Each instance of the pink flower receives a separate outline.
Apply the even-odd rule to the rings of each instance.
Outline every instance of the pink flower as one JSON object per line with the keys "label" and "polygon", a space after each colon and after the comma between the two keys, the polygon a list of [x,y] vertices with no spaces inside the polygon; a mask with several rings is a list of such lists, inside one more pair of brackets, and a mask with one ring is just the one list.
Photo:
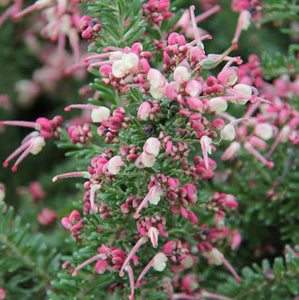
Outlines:
{"label": "pink flower", "polygon": [[186,93],[190,95],[192,97],[198,97],[202,91],[202,86],[200,82],[196,80],[192,80],[188,82],[185,89]]}
{"label": "pink flower", "polygon": [[55,223],[55,222],[57,218],[57,213],[55,211],[51,210],[48,208],[44,208],[40,214],[38,216],[38,222],[43,225],[49,225]]}
{"label": "pink flower", "polygon": [[160,99],[165,96],[167,84],[167,82],[164,76],[156,69],[151,68],[148,73],[147,76],[147,78],[150,84],[150,92],[153,98]]}
{"label": "pink flower", "polygon": [[225,87],[233,86],[236,82],[238,78],[238,68],[236,67],[232,67],[228,68],[224,68],[218,75],[217,78],[218,83],[222,84]]}
{"label": "pink flower", "polygon": [[223,255],[218,249],[214,248],[212,250],[208,252],[208,255],[210,259],[211,259],[214,264],[219,265],[224,264],[227,268],[233,275],[235,278],[237,283],[240,283],[241,281],[240,277],[238,275],[231,265],[229,263],[224,257]]}
{"label": "pink flower", "polygon": [[124,163],[121,157],[119,156],[113,156],[107,163],[107,168],[110,174],[117,175],[119,173],[120,169],[120,167],[124,165]]}
{"label": "pink flower", "polygon": [[190,74],[188,70],[185,66],[179,66],[175,68],[173,75],[174,80],[178,83],[181,84],[188,81],[190,78]]}
{"label": "pink flower", "polygon": [[149,117],[152,110],[152,109],[151,105],[149,101],[146,101],[142,103],[139,108],[137,115],[138,119],[141,120],[146,121]]}
{"label": "pink flower", "polygon": [[152,155],[156,157],[158,156],[160,150],[161,144],[158,138],[150,137],[152,138],[147,139],[147,140],[143,148],[144,153],[146,153],[148,155]]}
{"label": "pink flower", "polygon": [[166,256],[163,252],[158,252],[153,258],[144,269],[139,276],[136,282],[136,287],[139,287],[140,285],[140,281],[145,275],[149,270],[152,266],[153,268],[153,269],[159,272],[165,271],[164,270],[166,266],[166,263],[168,260]]}
{"label": "pink flower", "polygon": [[99,123],[105,120],[106,122],[110,116],[110,110],[106,107],[100,106],[100,107],[92,109],[91,116],[92,121],[95,123]]}
{"label": "pink flower", "polygon": [[198,112],[203,113],[204,111],[204,105],[201,100],[200,100],[197,98],[191,97],[187,97],[187,104],[189,108]]}

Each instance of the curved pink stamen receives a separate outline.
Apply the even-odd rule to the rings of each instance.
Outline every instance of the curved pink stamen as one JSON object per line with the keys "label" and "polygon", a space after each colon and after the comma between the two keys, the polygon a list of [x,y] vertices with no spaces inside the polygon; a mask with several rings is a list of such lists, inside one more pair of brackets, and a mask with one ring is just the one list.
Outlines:
{"label": "curved pink stamen", "polygon": [[251,144],[248,142],[247,141],[244,145],[244,148],[248,151],[268,167],[271,168],[274,166],[274,163],[264,158],[257,150],[253,148]]}
{"label": "curved pink stamen", "polygon": [[59,179],[64,178],[70,178],[77,177],[90,178],[90,174],[88,172],[84,171],[80,171],[76,172],[72,172],[60,174],[53,177],[52,182],[55,182]]}
{"label": "curved pink stamen", "polygon": [[88,104],[72,104],[74,105],[70,105],[64,108],[65,111],[69,111],[74,108],[83,109],[98,109],[99,107],[99,106]]}
{"label": "curved pink stamen", "polygon": [[123,277],[125,268],[128,264],[131,259],[134,255],[137,250],[147,241],[147,238],[143,237],[141,237],[137,242],[134,247],[133,247],[131,251],[124,262],[119,273],[119,276],[122,277]]}
{"label": "curved pink stamen", "polygon": [[200,38],[198,30],[196,23],[194,12],[195,11],[195,7],[193,6],[194,5],[190,6],[190,11],[191,21],[193,29],[195,39],[198,47],[202,50],[204,49],[203,45]]}
{"label": "curved pink stamen", "polygon": [[35,122],[21,121],[0,121],[0,126],[2,125],[17,126],[33,128],[38,130],[40,129],[40,125],[39,124]]}
{"label": "curved pink stamen", "polygon": [[131,293],[129,298],[130,300],[134,300],[134,276],[132,268],[129,265],[125,267],[125,270],[128,272],[130,285]]}
{"label": "curved pink stamen", "polygon": [[17,168],[18,166],[23,160],[30,152],[35,145],[31,143],[33,142],[31,141],[29,141],[30,145],[29,146],[19,157],[12,167],[12,171],[15,172],[17,171]]}
{"label": "curved pink stamen", "polygon": [[221,10],[221,6],[219,5],[215,5],[215,6],[206,11],[195,18],[196,23],[199,23],[206,19],[212,15],[216,13]]}
{"label": "curved pink stamen", "polygon": [[72,276],[78,275],[77,274],[78,270],[79,270],[88,264],[94,261],[101,259],[106,259],[106,255],[102,254],[97,254],[99,255],[96,255],[90,258],[75,268],[76,269],[72,272]]}
{"label": "curved pink stamen", "polygon": [[29,140],[28,140],[19,147],[11,154],[9,156],[4,162],[3,165],[3,167],[7,167],[10,161],[14,158],[20,153],[23,151],[30,145],[31,141]]}
{"label": "curved pink stamen", "polygon": [[141,209],[146,205],[150,197],[159,187],[158,186],[154,186],[152,187],[151,187],[148,193],[138,207],[134,215],[134,217],[135,219],[139,217]]}

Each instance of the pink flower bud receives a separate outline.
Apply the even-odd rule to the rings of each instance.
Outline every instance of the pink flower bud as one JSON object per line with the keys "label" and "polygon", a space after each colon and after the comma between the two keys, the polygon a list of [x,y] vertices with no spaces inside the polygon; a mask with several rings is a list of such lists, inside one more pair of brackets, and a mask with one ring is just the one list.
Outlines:
{"label": "pink flower bud", "polygon": [[124,165],[124,163],[121,157],[119,156],[115,156],[111,158],[107,163],[108,164],[107,168],[110,174],[117,175],[119,173],[120,169],[120,167]]}
{"label": "pink flower bud", "polygon": [[178,95],[180,88],[179,84],[177,82],[173,81],[174,82],[169,83],[166,88],[166,97],[169,99],[176,99]]}
{"label": "pink flower bud", "polygon": [[99,274],[102,274],[107,270],[108,264],[107,260],[103,259],[99,259],[101,260],[98,260],[95,266],[95,272]]}
{"label": "pink flower bud", "polygon": [[192,98],[194,97],[190,98],[188,96],[187,100],[187,104],[189,107],[191,109],[199,112],[202,113],[204,112],[204,106],[201,100],[200,100],[196,98]]}
{"label": "pink flower bud", "polygon": [[141,120],[146,121],[148,119],[152,109],[151,105],[149,101],[146,101],[142,103],[139,108],[137,115],[138,119]]}
{"label": "pink flower bud", "polygon": [[99,72],[101,76],[106,77],[110,76],[112,73],[112,67],[109,65],[104,65],[100,67]]}
{"label": "pink flower bud", "polygon": [[101,107],[92,110],[91,115],[92,122],[97,123],[99,123],[105,120],[109,120],[108,119],[110,116],[110,111],[107,107],[99,106]]}
{"label": "pink flower bud", "polygon": [[267,149],[268,147],[267,143],[263,140],[257,137],[253,136],[252,135],[249,139],[250,144],[254,147],[260,150],[264,150],[263,151]]}
{"label": "pink flower bud", "polygon": [[55,211],[51,210],[48,208],[44,208],[40,214],[39,214],[37,218],[38,218],[38,222],[43,225],[49,225],[55,223],[57,217],[57,213]]}
{"label": "pink flower bud", "polygon": [[236,67],[232,67],[228,68],[225,68],[218,74],[217,79],[218,83],[223,85],[225,87],[233,86],[236,82],[238,78],[238,68]]}
{"label": "pink flower bud", "polygon": [[79,211],[75,210],[73,210],[70,215],[69,218],[69,220],[73,223],[78,222],[80,219],[80,215]]}
{"label": "pink flower bud", "polygon": [[234,250],[240,245],[242,238],[238,230],[239,229],[235,229],[234,231],[233,229],[231,240],[231,249]]}
{"label": "pink flower bud", "polygon": [[198,219],[194,212],[190,212],[192,211],[188,212],[188,219],[195,225],[199,224],[198,223]]}
{"label": "pink flower bud", "polygon": [[39,182],[35,181],[30,183],[29,188],[31,194],[34,200],[35,201],[37,202],[45,197],[45,193],[42,187]]}
{"label": "pink flower bud", "polygon": [[218,130],[222,130],[224,128],[225,124],[224,120],[220,119],[216,119],[214,120],[213,120],[212,124],[214,128],[216,128]]}
{"label": "pink flower bud", "polygon": [[213,99],[209,100],[208,105],[210,111],[215,113],[216,114],[220,114],[222,112],[226,111],[227,107],[228,107],[227,103],[228,102],[224,100],[220,97],[216,97],[218,98],[211,98]]}
{"label": "pink flower bud", "polygon": [[81,35],[83,39],[91,39],[92,37],[92,29],[91,27],[87,27],[82,33]]}
{"label": "pink flower bud", "polygon": [[65,229],[70,230],[72,227],[73,226],[72,223],[68,217],[63,217],[61,220],[61,222],[64,228],[67,228]]}

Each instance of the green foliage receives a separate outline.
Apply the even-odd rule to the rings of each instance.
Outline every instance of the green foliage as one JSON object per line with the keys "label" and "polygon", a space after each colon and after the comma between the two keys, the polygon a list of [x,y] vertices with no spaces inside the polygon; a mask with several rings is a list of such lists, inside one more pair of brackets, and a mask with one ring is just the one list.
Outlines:
{"label": "green foliage", "polygon": [[230,282],[225,284],[218,289],[222,291],[226,291],[226,294],[236,300],[246,299],[247,300],[252,300],[257,299],[261,300],[272,299],[270,300],[293,299],[298,294],[299,280],[299,259],[297,255],[291,247],[286,246],[284,257],[276,257],[272,265],[267,259],[263,260],[262,265],[254,264],[252,268],[247,267],[242,270],[243,279],[240,285],[231,280]]}
{"label": "green foliage", "polygon": [[7,292],[8,299],[33,299],[44,299],[45,295],[45,288],[50,282],[52,278],[60,267],[59,263],[60,257],[56,249],[51,248],[46,243],[46,238],[41,234],[36,235],[32,233],[30,224],[22,222],[21,217],[14,217],[14,211],[12,207],[7,208],[5,204],[1,202],[0,207],[0,247],[1,251],[0,262],[1,267],[0,276],[0,284]]}

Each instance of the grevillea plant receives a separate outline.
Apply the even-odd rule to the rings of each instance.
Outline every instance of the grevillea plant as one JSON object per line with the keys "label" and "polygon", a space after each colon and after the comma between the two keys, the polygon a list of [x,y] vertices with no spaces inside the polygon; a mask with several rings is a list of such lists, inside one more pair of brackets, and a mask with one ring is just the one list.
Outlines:
{"label": "grevillea plant", "polygon": [[[56,242],[49,240],[41,247],[42,236],[35,237],[28,245],[30,231],[21,229],[21,221],[13,220],[12,210],[2,203],[0,244],[13,267],[3,263],[0,275],[0,299],[30,299],[171,299],[263,299],[270,288],[274,291],[268,299],[296,299],[298,276],[298,238],[292,228],[287,227],[287,216],[281,219],[286,248],[284,252],[273,245],[249,244],[242,249],[242,238],[247,244],[254,240],[245,228],[255,223],[255,211],[267,211],[267,201],[277,210],[287,207],[282,199],[289,199],[288,208],[292,222],[296,219],[295,204],[298,188],[293,184],[287,192],[284,181],[293,182],[297,180],[295,145],[299,143],[298,134],[299,114],[294,103],[299,93],[298,76],[290,71],[270,82],[265,80],[259,56],[252,54],[245,63],[238,53],[240,35],[252,24],[262,25],[264,5],[261,1],[232,1],[231,9],[239,14],[236,23],[228,25],[234,29],[234,34],[221,53],[214,53],[206,50],[209,39],[218,39],[200,27],[202,22],[220,11],[222,7],[215,1],[198,1],[202,11],[179,1],[158,0],[142,1],[105,0],[84,2],[63,0],[51,1],[40,0],[23,9],[21,1],[15,0],[0,17],[0,25],[10,18],[17,20],[37,11],[42,17],[40,31],[42,37],[57,43],[56,53],[62,62],[50,67],[58,69],[56,77],[43,77],[46,86],[48,80],[55,82],[78,70],[88,70],[94,77],[91,87],[95,90],[87,103],[73,103],[66,106],[61,114],[52,118],[40,117],[35,121],[1,120],[1,127],[20,126],[32,129],[17,149],[4,160],[3,167],[11,167],[14,172],[22,167],[22,161],[30,154],[38,154],[46,145],[46,140],[54,140],[59,148],[65,149],[70,159],[67,166],[52,172],[52,193],[55,194],[55,186],[71,185],[72,189],[59,194],[60,205],[41,208],[36,218],[41,226],[56,227]],[[285,256],[285,265],[283,259],[276,259],[272,267],[265,261],[262,268],[255,264],[256,275],[252,270],[240,272],[252,259],[244,259],[252,250],[280,253]],[[18,193],[31,195],[35,207],[46,197],[52,197],[35,181]],[[89,53],[80,57],[79,36],[89,42]],[[70,65],[63,59],[70,47],[73,56]],[[63,206],[63,199],[70,192],[73,201]],[[5,198],[5,185],[0,185],[0,202]],[[277,159],[283,150],[287,153],[283,160]],[[19,285],[15,273],[16,269],[20,274]],[[37,41],[32,37],[31,46]],[[20,261],[14,262],[12,255]],[[72,185],[76,185],[76,194]]]}

